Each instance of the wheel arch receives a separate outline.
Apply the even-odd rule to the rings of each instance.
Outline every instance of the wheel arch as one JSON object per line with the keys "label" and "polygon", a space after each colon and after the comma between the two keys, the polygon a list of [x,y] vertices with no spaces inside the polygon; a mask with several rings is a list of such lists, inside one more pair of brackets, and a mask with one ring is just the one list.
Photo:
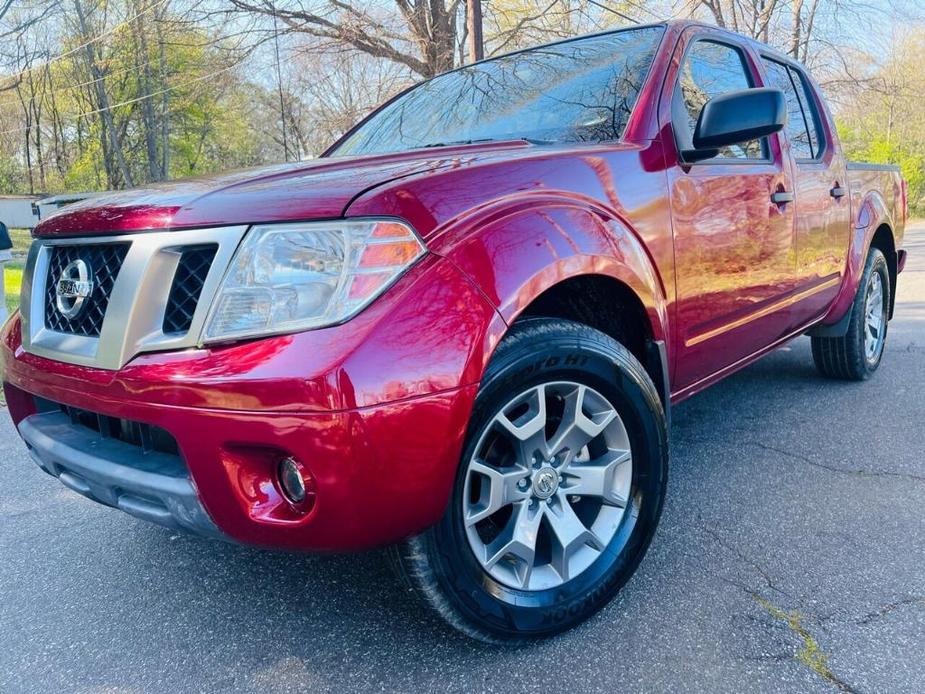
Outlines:
{"label": "wheel arch", "polygon": [[892,319],[895,302],[895,292],[898,275],[898,257],[896,245],[895,226],[889,210],[882,197],[877,191],[871,191],[864,198],[858,209],[858,215],[852,230],[841,289],[823,321],[809,332],[813,335],[823,337],[841,336],[847,329],[851,308],[871,248],[876,247],[886,256],[891,286],[889,315]]}
{"label": "wheel arch", "polygon": [[546,194],[531,195],[457,223],[457,229],[443,236],[430,250],[451,260],[480,290],[497,311],[500,325],[490,335],[495,347],[516,321],[538,316],[565,318],[594,327],[624,344],[643,365],[659,391],[667,413],[670,387],[668,348],[668,290],[647,244],[627,219],[593,201]]}
{"label": "wheel arch", "polygon": [[895,298],[898,275],[898,257],[896,249],[895,240],[892,228],[885,221],[877,227],[870,241],[869,248],[877,248],[883,253],[886,259],[890,283],[890,295],[889,318],[892,319],[895,305]]}
{"label": "wheel arch", "polygon": [[627,284],[611,276],[599,274],[587,274],[567,278],[547,288],[526,305],[511,325],[521,321],[542,317],[565,319],[584,324],[611,337],[625,346],[640,362],[659,391],[666,414],[670,404],[669,376],[664,340],[656,339],[653,326],[643,301]]}

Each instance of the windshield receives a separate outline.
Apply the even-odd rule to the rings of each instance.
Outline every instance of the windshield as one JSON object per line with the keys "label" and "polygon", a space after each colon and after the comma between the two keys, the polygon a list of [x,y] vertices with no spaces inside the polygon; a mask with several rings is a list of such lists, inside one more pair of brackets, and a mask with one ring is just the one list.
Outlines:
{"label": "windshield", "polygon": [[660,27],[644,27],[578,39],[511,54],[449,72],[418,85],[376,112],[332,152],[333,156],[382,153],[452,144],[498,140],[525,139],[547,142],[593,142],[619,139],[623,132],[664,30]]}

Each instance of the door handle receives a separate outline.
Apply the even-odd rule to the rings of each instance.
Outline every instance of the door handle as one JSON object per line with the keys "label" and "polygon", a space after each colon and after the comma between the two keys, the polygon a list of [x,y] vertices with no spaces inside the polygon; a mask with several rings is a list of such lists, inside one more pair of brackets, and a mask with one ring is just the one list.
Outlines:
{"label": "door handle", "polygon": [[832,198],[839,199],[845,196],[846,192],[845,188],[837,184],[830,190],[830,194]]}
{"label": "door handle", "polygon": [[794,194],[791,192],[782,191],[778,191],[771,195],[771,201],[778,205],[782,205],[788,203],[794,202]]}

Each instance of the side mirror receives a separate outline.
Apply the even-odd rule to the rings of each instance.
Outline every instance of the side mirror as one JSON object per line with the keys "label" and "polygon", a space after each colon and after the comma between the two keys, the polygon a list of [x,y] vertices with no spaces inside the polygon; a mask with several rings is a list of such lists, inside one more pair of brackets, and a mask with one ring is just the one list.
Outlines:
{"label": "side mirror", "polygon": [[781,90],[768,88],[755,88],[721,95],[710,100],[703,107],[693,135],[693,150],[684,152],[685,160],[694,161],[715,156],[719,148],[747,142],[767,136],[782,130],[786,126],[787,112],[785,97]]}

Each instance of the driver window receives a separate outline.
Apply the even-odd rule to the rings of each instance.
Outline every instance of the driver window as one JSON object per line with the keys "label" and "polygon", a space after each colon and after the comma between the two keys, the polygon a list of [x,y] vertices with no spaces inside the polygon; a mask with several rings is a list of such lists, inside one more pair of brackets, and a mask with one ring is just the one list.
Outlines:
{"label": "driver window", "polygon": [[[732,46],[702,39],[693,44],[687,53],[676,84],[672,104],[673,123],[680,150],[692,149],[693,134],[703,106],[712,98],[727,93],[751,88],[753,85],[741,52]],[[747,143],[720,148],[718,156],[722,158],[747,159],[766,159],[764,143],[758,139]]]}

